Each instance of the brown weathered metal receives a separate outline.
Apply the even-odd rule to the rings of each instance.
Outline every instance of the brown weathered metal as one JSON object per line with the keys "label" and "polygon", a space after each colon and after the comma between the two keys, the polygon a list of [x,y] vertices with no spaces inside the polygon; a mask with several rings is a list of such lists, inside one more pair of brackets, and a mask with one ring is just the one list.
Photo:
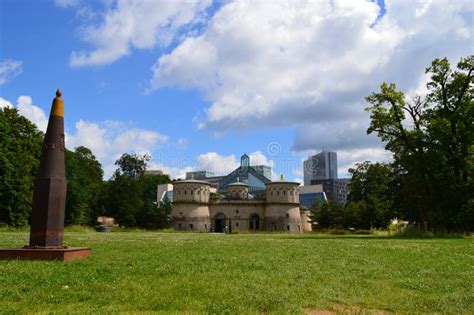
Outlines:
{"label": "brown weathered metal", "polygon": [[58,89],[52,104],[48,125],[44,140],[40,162],[39,172],[34,186],[33,203],[29,245],[21,249],[0,249],[0,259],[52,259],[67,260],[88,257],[90,253],[90,248],[66,248],[63,243],[64,222],[67,187],[65,173],[65,163],[64,152],[65,148],[64,125],[64,107],[60,89]]}
{"label": "brown weathered metal", "polygon": [[65,146],[63,108],[63,102],[61,96],[61,90],[56,91],[56,97],[53,101],[47,129],[44,140],[40,162],[39,172],[34,187],[32,216],[29,247],[58,248],[63,248],[64,217],[67,188],[65,173],[65,163],[64,154]]}

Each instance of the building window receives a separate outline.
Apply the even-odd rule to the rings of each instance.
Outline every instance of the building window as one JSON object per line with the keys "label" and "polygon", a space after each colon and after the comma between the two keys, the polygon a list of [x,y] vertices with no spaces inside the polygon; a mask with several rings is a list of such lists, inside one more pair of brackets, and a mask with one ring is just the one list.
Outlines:
{"label": "building window", "polygon": [[185,188],[184,192],[185,196],[187,194],[187,190]]}
{"label": "building window", "polygon": [[205,224],[205,229],[207,232],[207,224]]}
{"label": "building window", "polygon": [[298,230],[301,231],[300,225],[298,225]]}
{"label": "building window", "polygon": [[239,227],[239,223],[237,221],[235,225],[237,227]]}
{"label": "building window", "polygon": [[239,210],[237,208],[236,213],[237,214],[239,214]]}
{"label": "building window", "polygon": [[181,224],[178,224],[178,229],[181,230]]}
{"label": "building window", "polygon": [[193,230],[193,224],[189,224],[190,229]]}
{"label": "building window", "polygon": [[287,225],[287,231],[290,231],[290,225]]}
{"label": "building window", "polygon": [[286,216],[288,219],[290,217],[289,213],[287,213]]}
{"label": "building window", "polygon": [[279,191],[277,191],[277,195],[279,195]]}
{"label": "building window", "polygon": [[286,195],[286,190],[285,191],[284,189],[283,194]]}

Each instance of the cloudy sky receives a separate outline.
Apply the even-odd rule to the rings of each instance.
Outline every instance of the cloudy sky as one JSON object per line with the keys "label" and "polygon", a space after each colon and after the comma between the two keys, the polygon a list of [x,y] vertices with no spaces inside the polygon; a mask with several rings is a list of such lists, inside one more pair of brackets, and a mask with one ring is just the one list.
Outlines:
{"label": "cloudy sky", "polygon": [[243,152],[250,155],[252,164],[273,165],[275,175],[282,173],[289,179],[302,180],[302,159],[322,149],[338,151],[339,177],[347,176],[347,168],[363,160],[386,161],[391,157],[376,136],[367,136],[368,117],[364,97],[377,90],[381,82],[394,82],[408,94],[424,92],[427,79],[423,71],[434,58],[448,57],[453,63],[474,52],[474,3],[469,0],[386,0],[244,1],[98,0],[94,1],[76,0],[1,0],[0,5],[0,107],[12,105],[44,131],[55,90],[61,86],[65,103],[67,145],[70,149],[80,145],[90,147],[104,167],[107,177],[114,171],[113,161],[124,152],[149,153],[152,157],[152,168],[161,168],[176,178],[191,170],[206,169],[221,175],[235,169]]}

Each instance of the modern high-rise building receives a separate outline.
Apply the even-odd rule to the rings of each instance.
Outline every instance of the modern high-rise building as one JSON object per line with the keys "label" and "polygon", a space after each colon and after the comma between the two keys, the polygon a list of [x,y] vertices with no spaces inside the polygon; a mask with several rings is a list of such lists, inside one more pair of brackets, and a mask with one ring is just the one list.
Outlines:
{"label": "modern high-rise building", "polygon": [[332,179],[338,179],[337,170],[337,152],[323,151],[308,158],[304,163],[304,186],[311,185],[311,181],[315,180]]}

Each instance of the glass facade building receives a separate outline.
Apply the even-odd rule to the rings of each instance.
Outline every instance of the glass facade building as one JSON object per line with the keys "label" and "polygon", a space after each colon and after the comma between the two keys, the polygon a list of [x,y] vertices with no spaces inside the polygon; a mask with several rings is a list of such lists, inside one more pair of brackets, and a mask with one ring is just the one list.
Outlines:
{"label": "glass facade building", "polygon": [[317,202],[323,202],[327,200],[324,192],[316,192],[312,193],[304,193],[306,194],[301,193],[299,197],[300,201],[300,204],[308,209],[311,209],[313,205]]}
{"label": "glass facade building", "polygon": [[311,185],[311,180],[333,179],[337,179],[337,153],[329,151],[323,151],[311,157],[304,161],[304,185]]}

